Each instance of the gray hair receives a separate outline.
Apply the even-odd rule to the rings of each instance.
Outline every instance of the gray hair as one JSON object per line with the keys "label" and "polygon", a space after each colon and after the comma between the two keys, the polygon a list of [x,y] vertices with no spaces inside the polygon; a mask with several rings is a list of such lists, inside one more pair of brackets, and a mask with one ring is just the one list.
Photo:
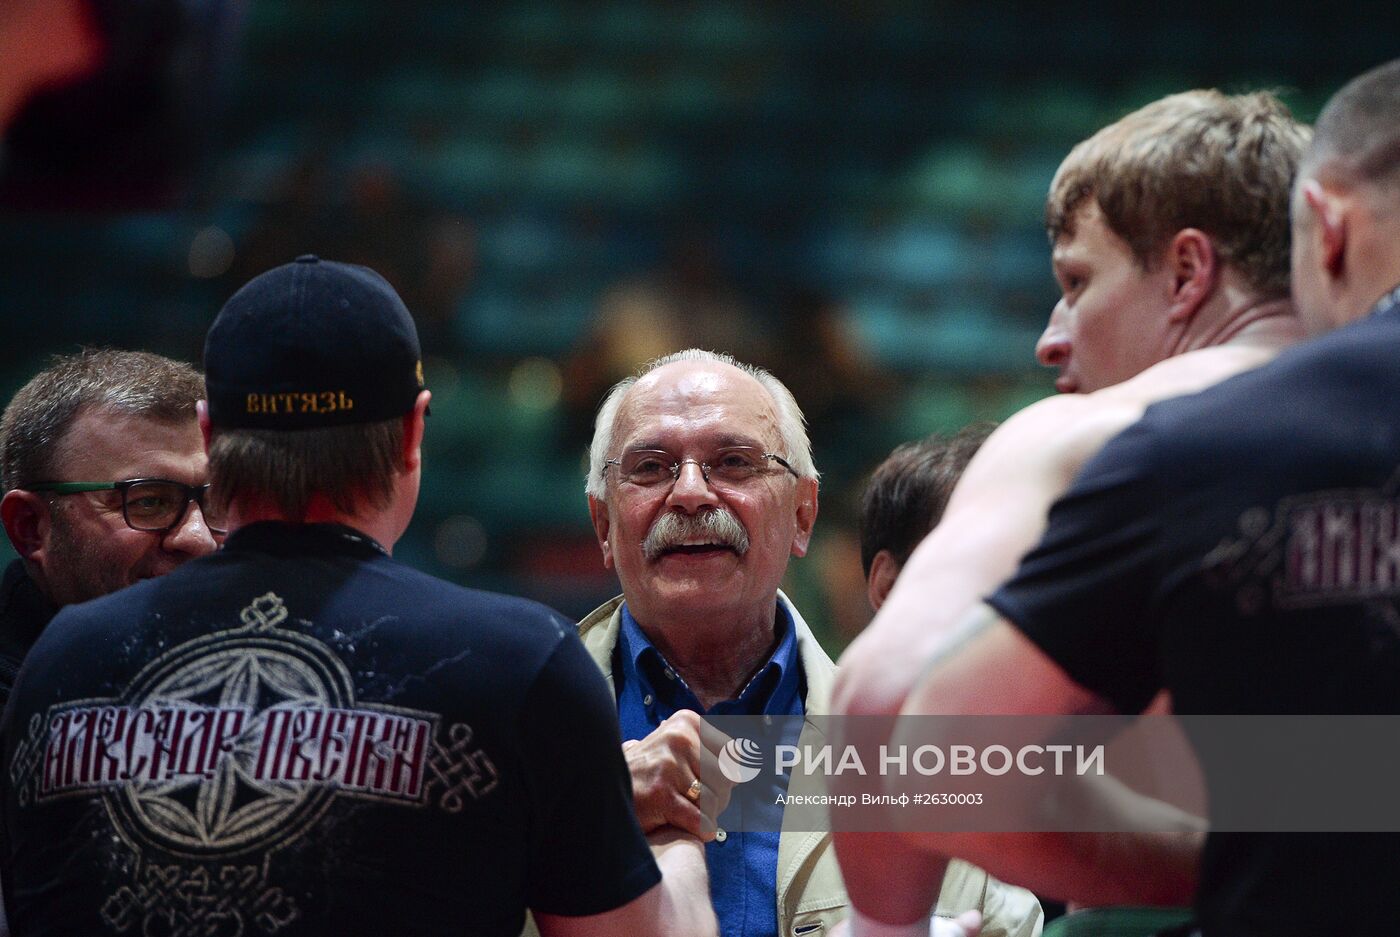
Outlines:
{"label": "gray hair", "polygon": [[691,348],[658,358],[645,365],[634,375],[618,382],[611,388],[599,409],[595,422],[595,430],[590,447],[586,493],[600,500],[605,498],[604,468],[612,445],[616,418],[626,393],[637,381],[658,369],[674,363],[691,361],[725,365],[738,369],[758,381],[768,393],[775,407],[785,457],[799,476],[815,480],[820,478],[812,460],[810,443],[803,414],[791,392],[775,376],[765,369],[738,361],[730,355],[696,348]]}
{"label": "gray hair", "polygon": [[69,356],[55,356],[49,366],[27,382],[10,400],[0,424],[0,483],[5,491],[53,480],[56,460],[65,447],[69,426],[88,408],[108,408],[117,412],[167,422],[195,419],[195,403],[204,396],[204,380],[192,366],[149,352],[88,348]]}

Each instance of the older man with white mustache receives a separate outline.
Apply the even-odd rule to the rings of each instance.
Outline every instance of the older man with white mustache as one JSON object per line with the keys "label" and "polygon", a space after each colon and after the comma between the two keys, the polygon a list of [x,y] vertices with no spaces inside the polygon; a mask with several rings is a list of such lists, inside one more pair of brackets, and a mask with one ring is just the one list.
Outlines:
{"label": "older man with white mustache", "polygon": [[[646,831],[670,824],[706,839],[712,898],[725,937],[825,933],[845,916],[847,903],[829,834],[729,831],[716,827],[733,785],[719,770],[717,756],[726,738],[702,720],[701,715],[802,716],[826,713],[835,666],[779,586],[791,557],[805,555],[818,511],[818,481],[801,412],[790,392],[770,373],[720,354],[691,349],[661,358],[610,390],[597,415],[587,486],[589,509],[606,567],[616,570],[624,592],[586,617],[579,626],[582,639],[615,690],[638,818]],[[950,868],[939,903],[940,914],[979,910],[986,918],[983,935],[1027,935],[1039,932],[1040,908],[1030,893],[1004,886],[961,862]]]}

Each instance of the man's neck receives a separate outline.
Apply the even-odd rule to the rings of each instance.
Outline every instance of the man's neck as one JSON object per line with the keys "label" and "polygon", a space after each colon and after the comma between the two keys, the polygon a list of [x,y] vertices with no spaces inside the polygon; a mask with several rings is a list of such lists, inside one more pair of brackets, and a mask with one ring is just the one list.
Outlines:
{"label": "man's neck", "polygon": [[1173,351],[1173,355],[1211,347],[1252,345],[1270,348],[1280,348],[1306,338],[1306,331],[1289,299],[1259,299],[1249,291],[1227,283],[1219,291],[1217,296],[1194,316]]}
{"label": "man's neck", "polygon": [[636,619],[640,629],[682,679],[701,704],[707,710],[717,703],[736,698],[748,682],[773,654],[779,639],[776,626],[776,596],[765,608],[718,625],[713,617],[693,621],[673,618],[659,621]]}
{"label": "man's neck", "polygon": [[[1362,269],[1350,276],[1344,288],[1339,290],[1334,305],[1332,316],[1332,327],[1339,327],[1364,318],[1375,308],[1376,304],[1400,285],[1400,250],[1387,252],[1383,249],[1368,251],[1367,259],[1374,263],[1373,267]],[[1359,263],[1353,266],[1361,268]]]}
{"label": "man's neck", "polygon": [[[1340,327],[1366,317],[1378,302],[1400,283],[1400,219],[1400,201],[1393,195],[1383,197],[1372,187],[1361,185],[1349,199],[1350,208],[1347,214],[1347,236],[1338,271],[1328,271],[1324,289],[1331,327]],[[1313,276],[1319,276],[1321,271],[1313,271]]]}
{"label": "man's neck", "polygon": [[231,533],[251,524],[266,521],[298,524],[339,524],[350,527],[372,538],[390,553],[401,533],[389,512],[362,508],[349,513],[338,510],[323,497],[317,496],[312,499],[304,516],[299,518],[290,517],[277,506],[263,499],[236,499],[229,505],[228,524]]}

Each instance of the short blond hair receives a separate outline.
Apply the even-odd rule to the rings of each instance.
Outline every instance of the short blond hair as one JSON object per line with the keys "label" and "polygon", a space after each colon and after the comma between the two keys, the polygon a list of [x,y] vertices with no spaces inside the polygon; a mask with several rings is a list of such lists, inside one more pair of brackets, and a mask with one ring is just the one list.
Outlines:
{"label": "short blond hair", "polygon": [[1046,225],[1052,244],[1063,236],[1072,236],[1078,211],[1091,197],[1097,202],[1110,229],[1129,245],[1140,264],[1149,269],[1169,240],[1181,229],[1196,228],[1210,236],[1222,261],[1240,271],[1262,297],[1284,296],[1289,290],[1290,225],[1289,210],[1291,188],[1311,130],[1294,119],[1285,105],[1269,91],[1229,96],[1215,90],[1195,90],[1165,97],[1125,116],[1074,147],[1052,180],[1046,208]]}

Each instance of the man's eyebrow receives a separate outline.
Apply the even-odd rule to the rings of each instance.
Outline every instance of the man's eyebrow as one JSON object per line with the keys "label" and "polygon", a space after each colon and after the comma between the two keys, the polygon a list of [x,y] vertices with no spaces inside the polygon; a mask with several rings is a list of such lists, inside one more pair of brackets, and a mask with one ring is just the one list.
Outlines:
{"label": "man's eyebrow", "polygon": [[624,446],[623,452],[647,451],[670,452],[665,445],[657,441],[648,439]]}
{"label": "man's eyebrow", "polygon": [[[723,449],[737,447],[748,447],[760,449],[767,448],[758,439],[752,436],[732,433],[724,433],[709,440],[708,445],[714,449]],[[673,450],[669,445],[653,438],[648,438],[626,445],[623,451],[627,452],[646,451],[654,451],[672,454]]]}
{"label": "man's eyebrow", "polygon": [[747,447],[766,449],[765,445],[754,437],[729,433],[718,437],[715,444],[716,448]]}

